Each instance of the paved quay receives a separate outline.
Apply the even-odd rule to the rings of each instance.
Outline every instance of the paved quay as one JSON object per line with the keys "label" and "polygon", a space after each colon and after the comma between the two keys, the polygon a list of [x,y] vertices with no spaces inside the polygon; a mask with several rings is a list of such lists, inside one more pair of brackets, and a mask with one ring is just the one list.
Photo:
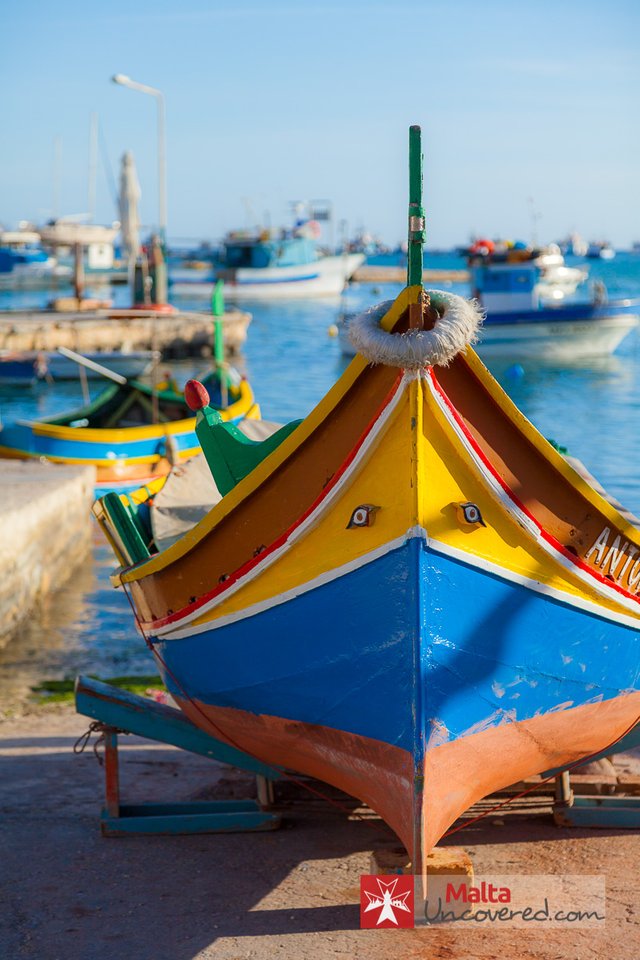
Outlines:
{"label": "paved quay", "polygon": [[[323,960],[426,958],[433,960],[595,960],[636,960],[640,954],[640,919],[636,892],[640,834],[632,831],[561,830],[553,825],[547,799],[523,800],[451,837],[451,846],[465,845],[477,874],[606,874],[607,918],[605,930],[477,929],[359,930],[359,876],[368,871],[372,850],[398,846],[391,832],[369,811],[363,820],[289,787],[277,787],[284,811],[284,826],[272,833],[102,839],[98,820],[103,798],[103,774],[91,747],[74,756],[73,745],[89,724],[69,706],[51,706],[5,720],[0,726],[0,814],[3,824],[0,907],[0,956],[5,960],[229,960],[298,960],[307,956]],[[202,758],[130,737],[121,737],[121,788],[123,802],[196,800],[248,796],[253,785],[247,775]],[[626,754],[627,765],[639,761]]]}
{"label": "paved quay", "polygon": [[0,645],[6,643],[29,615],[42,597],[63,584],[82,561],[90,547],[91,533],[90,507],[94,499],[95,471],[93,467],[57,465],[38,461],[2,460],[0,464],[0,592]]}

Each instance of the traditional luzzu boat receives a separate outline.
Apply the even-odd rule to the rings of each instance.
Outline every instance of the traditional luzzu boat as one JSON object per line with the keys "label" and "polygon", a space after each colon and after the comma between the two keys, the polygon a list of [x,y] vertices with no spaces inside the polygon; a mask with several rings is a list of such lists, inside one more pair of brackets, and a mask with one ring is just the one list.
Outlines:
{"label": "traditional luzzu boat", "polygon": [[[602,283],[594,283],[592,300],[566,302],[564,298],[577,284],[575,273],[587,277],[583,271],[554,264],[555,255],[542,254],[530,248],[494,251],[490,241],[483,240],[477,242],[468,252],[472,292],[486,313],[476,350],[486,360],[529,360],[568,364],[611,355],[640,322],[640,300],[636,298],[609,299]],[[347,356],[355,355],[355,348],[349,336],[349,318],[343,318],[338,324],[341,352]],[[378,309],[380,317],[386,311],[383,303]]]}
{"label": "traditional luzzu boat", "polygon": [[[168,474],[172,466],[200,452],[193,414],[175,383],[167,382],[155,390],[148,384],[107,371],[113,381],[91,403],[64,415],[40,420],[4,422],[0,430],[0,457],[25,460],[44,459],[58,463],[95,465],[97,474],[97,496],[112,490],[126,492]],[[206,381],[223,420],[233,422],[247,417],[260,418],[260,412],[249,383],[224,368],[213,372]]]}
{"label": "traditional luzzu boat", "polygon": [[562,299],[544,299],[540,288],[542,269],[532,251],[522,251],[523,259],[510,259],[510,254],[497,257],[493,255],[471,254],[469,260],[473,293],[487,312],[478,352],[485,358],[521,358],[569,363],[612,354],[624,339],[640,323],[640,300],[630,298],[609,300],[603,284],[594,284],[592,300],[567,302]]}
{"label": "traditional luzzu boat", "polygon": [[[557,303],[574,294],[579,286],[587,280],[589,270],[583,267],[567,266],[558,244],[550,244],[545,247],[535,248],[522,241],[493,241],[486,238],[479,238],[469,247],[459,249],[459,254],[467,259],[470,267],[479,264],[499,264],[503,267],[525,263],[534,267],[532,275],[534,280],[533,293],[538,301],[545,303],[549,301]],[[522,284],[522,277],[517,282],[511,285],[512,292],[518,292]]]}
{"label": "traditional luzzu boat", "polygon": [[172,292],[174,296],[210,297],[217,280],[224,280],[226,298],[233,301],[252,300],[277,300],[316,297],[338,297],[353,274],[365,259],[363,254],[355,253],[332,256],[321,256],[318,250],[316,238],[307,231],[308,223],[296,229],[292,234],[282,237],[266,231],[259,236],[231,235],[224,243],[222,262],[214,267],[208,276],[194,278],[193,271],[172,271]]}
{"label": "traditional luzzu boat", "polygon": [[308,418],[270,437],[263,451],[220,422],[197,384],[190,387],[199,437],[222,498],[201,521],[163,552],[135,540],[136,520],[107,496],[93,507],[121,564],[113,579],[129,593],[137,620],[174,699],[201,729],[275,766],[319,778],[365,801],[398,833],[419,873],[427,853],[460,815],[479,799],[528,775],[573,764],[611,747],[640,720],[640,532],[584,481],[513,405],[470,348],[480,320],[476,306],[451,294],[430,295],[421,287],[424,224],[419,127],[410,131],[409,283],[380,319],[373,310],[351,325],[357,357]]}

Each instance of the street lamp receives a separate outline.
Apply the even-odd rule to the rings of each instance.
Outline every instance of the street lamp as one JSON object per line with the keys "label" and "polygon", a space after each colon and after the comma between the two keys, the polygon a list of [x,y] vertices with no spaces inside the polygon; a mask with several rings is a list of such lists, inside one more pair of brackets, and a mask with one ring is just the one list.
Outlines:
{"label": "street lamp", "polygon": [[117,74],[112,77],[112,81],[117,84],[155,97],[158,109],[157,117],[158,135],[158,176],[159,198],[159,226],[161,241],[166,250],[167,215],[166,210],[166,176],[165,153],[165,106],[164,95],[160,90],[138,82],[123,74]]}

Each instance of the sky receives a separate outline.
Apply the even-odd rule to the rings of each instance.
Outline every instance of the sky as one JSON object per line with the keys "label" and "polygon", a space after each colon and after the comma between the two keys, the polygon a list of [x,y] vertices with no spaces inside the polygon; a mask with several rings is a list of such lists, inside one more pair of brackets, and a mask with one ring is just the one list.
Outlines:
{"label": "sky", "polygon": [[133,151],[142,190],[141,220],[150,227],[158,222],[157,135],[156,106],[153,98],[112,84],[110,77],[119,72],[164,91],[167,116],[168,236],[173,239],[220,238],[227,230],[260,224],[291,225],[290,201],[327,198],[351,235],[361,227],[394,245],[406,236],[408,126],[419,123],[423,130],[428,246],[440,249],[463,243],[473,234],[554,241],[574,230],[591,239],[607,238],[621,249],[640,239],[640,4],[635,0],[538,0],[532,3],[497,0],[320,0],[112,0],[101,4],[75,0],[32,0],[24,4],[4,1],[1,9],[0,64],[4,94],[0,135],[0,223],[12,228],[21,218],[41,222],[52,216],[87,211],[90,117],[97,113],[100,133],[96,220],[107,223],[118,217],[112,191],[124,150]]}

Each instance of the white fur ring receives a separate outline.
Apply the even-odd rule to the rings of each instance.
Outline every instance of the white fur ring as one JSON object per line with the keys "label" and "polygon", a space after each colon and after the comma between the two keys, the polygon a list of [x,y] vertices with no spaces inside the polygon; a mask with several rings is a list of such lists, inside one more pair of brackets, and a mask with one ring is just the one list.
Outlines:
{"label": "white fur ring", "polygon": [[394,302],[386,301],[373,307],[351,319],[348,326],[349,339],[355,350],[372,363],[400,367],[404,369],[417,369],[432,365],[446,366],[466,345],[476,342],[483,317],[477,303],[445,291],[427,291],[432,305],[440,316],[431,330],[411,329],[399,334],[390,333],[380,328],[380,322]]}

